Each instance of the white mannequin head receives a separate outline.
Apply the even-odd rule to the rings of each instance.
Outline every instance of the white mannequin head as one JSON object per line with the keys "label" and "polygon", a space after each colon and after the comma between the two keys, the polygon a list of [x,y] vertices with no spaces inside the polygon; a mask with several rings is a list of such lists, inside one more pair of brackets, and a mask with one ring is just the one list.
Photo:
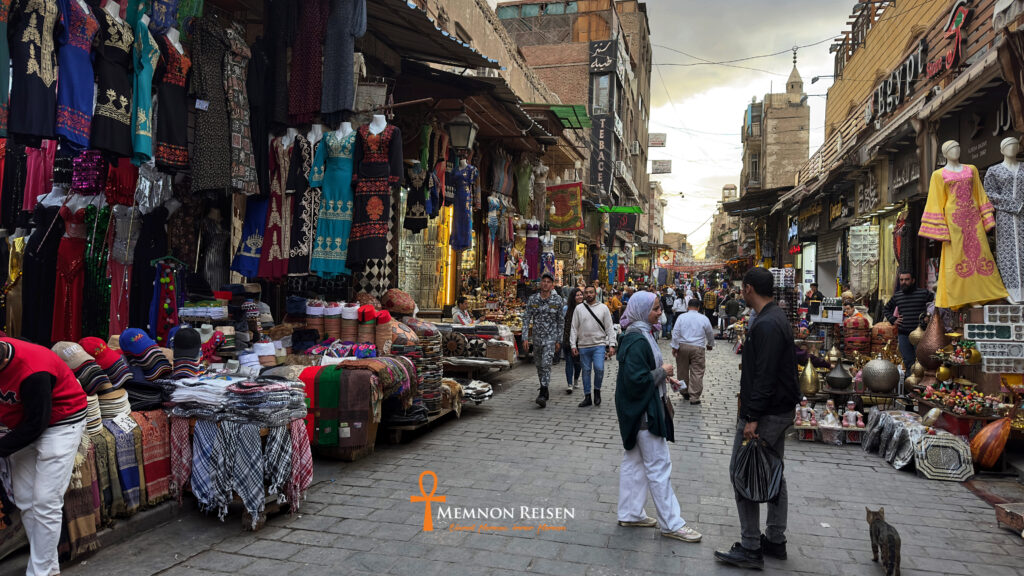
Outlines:
{"label": "white mannequin head", "polygon": [[1009,137],[1001,141],[1000,150],[1006,160],[1015,160],[1020,150],[1020,142],[1018,138],[1014,137]]}
{"label": "white mannequin head", "polygon": [[961,149],[959,143],[954,140],[949,140],[944,143],[941,148],[943,156],[947,161],[949,163],[955,165],[959,163]]}

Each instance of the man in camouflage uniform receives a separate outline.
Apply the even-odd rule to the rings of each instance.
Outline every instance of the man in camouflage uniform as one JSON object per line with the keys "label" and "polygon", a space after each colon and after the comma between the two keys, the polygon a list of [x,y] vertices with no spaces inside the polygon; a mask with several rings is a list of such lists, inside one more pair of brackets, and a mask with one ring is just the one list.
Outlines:
{"label": "man in camouflage uniform", "polygon": [[523,315],[523,323],[522,337],[524,352],[528,352],[530,347],[534,348],[533,357],[539,379],[540,387],[536,402],[541,408],[545,408],[549,395],[548,390],[553,359],[556,350],[560,347],[564,324],[563,306],[565,302],[560,295],[553,291],[554,279],[550,274],[544,274],[540,283],[540,292],[533,294],[527,301]]}

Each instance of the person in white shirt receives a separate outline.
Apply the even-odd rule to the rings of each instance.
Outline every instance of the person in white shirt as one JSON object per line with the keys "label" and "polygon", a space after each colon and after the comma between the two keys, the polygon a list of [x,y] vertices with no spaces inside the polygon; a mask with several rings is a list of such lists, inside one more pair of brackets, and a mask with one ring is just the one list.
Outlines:
{"label": "person in white shirt", "polygon": [[679,315],[680,315],[686,312],[687,308],[688,298],[679,297],[675,299],[672,309],[672,311],[677,319]]}
{"label": "person in white shirt", "polygon": [[[606,305],[596,302],[596,290],[594,286],[588,286],[585,291],[585,302],[576,307],[572,320],[569,340],[573,355],[581,358],[584,393],[584,400],[577,406],[584,407],[601,404],[601,397],[600,393],[604,374],[604,364],[606,357],[615,354],[616,336],[614,330],[610,311]],[[593,397],[591,391],[591,373],[592,369],[594,380]]]}
{"label": "person in white shirt", "polygon": [[472,315],[469,311],[469,306],[466,297],[459,297],[457,301],[457,306],[453,311],[453,323],[460,325],[472,325],[475,323]]}
{"label": "person in white shirt", "polygon": [[691,298],[686,312],[678,317],[672,331],[672,340],[671,344],[677,363],[677,373],[686,383],[688,388],[684,395],[691,405],[699,405],[703,387],[702,381],[705,370],[705,353],[713,348],[714,342],[713,328],[709,320],[701,311],[702,301]]}

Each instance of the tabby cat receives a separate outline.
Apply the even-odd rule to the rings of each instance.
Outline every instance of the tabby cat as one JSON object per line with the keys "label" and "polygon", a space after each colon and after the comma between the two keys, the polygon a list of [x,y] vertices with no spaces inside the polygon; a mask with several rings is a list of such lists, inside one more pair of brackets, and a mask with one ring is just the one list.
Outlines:
{"label": "tabby cat", "polygon": [[872,560],[877,562],[879,558],[879,549],[881,552],[881,560],[885,576],[900,576],[900,557],[901,539],[896,529],[885,521],[884,508],[880,508],[876,513],[867,508],[867,519],[870,529],[870,537],[873,556]]}

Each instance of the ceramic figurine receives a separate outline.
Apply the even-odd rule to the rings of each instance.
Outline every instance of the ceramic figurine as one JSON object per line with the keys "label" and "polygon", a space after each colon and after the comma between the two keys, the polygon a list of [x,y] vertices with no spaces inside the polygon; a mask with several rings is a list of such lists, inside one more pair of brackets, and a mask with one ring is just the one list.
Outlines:
{"label": "ceramic figurine", "polygon": [[846,410],[843,416],[842,423],[842,427],[847,428],[853,427],[860,428],[864,428],[865,424],[863,420],[863,416],[860,412],[856,411],[855,401],[849,400],[846,405]]}
{"label": "ceramic figurine", "polygon": [[808,402],[806,397],[802,397],[798,407],[796,409],[794,425],[797,426],[817,426],[817,419],[816,414],[813,409],[808,406]]}
{"label": "ceramic figurine", "polygon": [[836,410],[833,400],[829,399],[826,403],[826,407],[819,426],[833,428],[840,428],[840,419]]}

